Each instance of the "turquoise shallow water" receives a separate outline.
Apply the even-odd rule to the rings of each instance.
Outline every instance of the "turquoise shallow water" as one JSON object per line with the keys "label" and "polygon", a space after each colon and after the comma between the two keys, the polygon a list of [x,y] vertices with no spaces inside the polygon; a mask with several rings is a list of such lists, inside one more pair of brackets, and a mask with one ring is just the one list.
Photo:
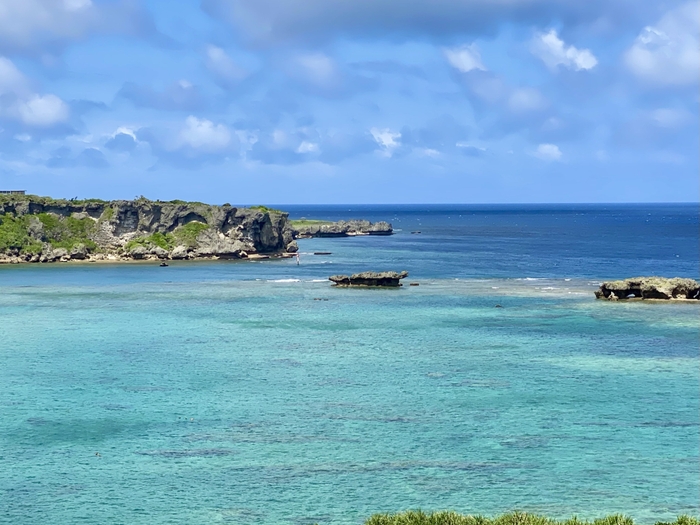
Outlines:
{"label": "turquoise shallow water", "polygon": [[[299,268],[291,261],[256,263],[182,263],[163,269],[148,265],[76,265],[0,268],[0,523],[123,524],[309,523],[358,524],[372,512],[424,508],[490,514],[520,509],[562,517],[624,512],[642,523],[700,512],[700,408],[699,309],[693,304],[614,304],[593,300],[594,279],[556,275],[534,279],[424,276],[418,286],[392,290],[333,289],[322,279],[359,257],[354,245],[338,240],[312,240],[301,246],[306,251],[329,246],[338,253],[330,258],[303,256]],[[391,252],[405,258],[396,235]]]}

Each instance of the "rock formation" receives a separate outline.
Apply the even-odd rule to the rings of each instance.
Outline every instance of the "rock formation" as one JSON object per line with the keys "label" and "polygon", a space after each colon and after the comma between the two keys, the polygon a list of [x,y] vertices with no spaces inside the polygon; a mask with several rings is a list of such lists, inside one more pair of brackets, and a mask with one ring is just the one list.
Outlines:
{"label": "rock formation", "polygon": [[696,300],[700,299],[700,283],[692,279],[683,278],[640,277],[621,280],[604,282],[595,293],[596,299],[623,300],[630,298],[653,299],[687,299]]}
{"label": "rock formation", "polygon": [[295,247],[293,229],[289,226],[287,213],[265,208],[239,208],[228,205],[218,206],[194,202],[173,201],[165,202],[144,199],[108,201],[92,200],[60,200],[28,195],[2,195],[0,199],[0,262],[48,262],[74,260],[176,259],[209,258],[243,258],[253,254],[279,254]]}
{"label": "rock formation", "polygon": [[327,222],[305,221],[291,221],[291,226],[294,231],[294,236],[298,238],[321,237],[343,237],[361,235],[391,235],[393,231],[392,225],[383,221],[375,223],[365,220],[348,220],[350,221]]}
{"label": "rock formation", "polygon": [[335,286],[364,286],[387,287],[397,287],[401,286],[400,280],[408,276],[408,271],[399,272],[390,271],[388,272],[365,272],[354,274],[350,276],[344,275],[337,275],[329,277],[329,280],[333,282]]}

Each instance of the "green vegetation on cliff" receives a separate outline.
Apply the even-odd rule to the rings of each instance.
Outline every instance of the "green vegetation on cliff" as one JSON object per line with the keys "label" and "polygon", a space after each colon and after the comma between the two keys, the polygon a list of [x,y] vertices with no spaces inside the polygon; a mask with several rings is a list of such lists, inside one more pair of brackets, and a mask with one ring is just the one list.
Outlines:
{"label": "green vegetation on cliff", "polygon": [[69,251],[78,244],[83,244],[89,251],[95,251],[98,247],[91,237],[94,233],[96,228],[95,223],[89,218],[62,217],[48,213],[41,213],[37,215],[25,215],[17,217],[7,214],[0,216],[0,252],[16,250],[23,254],[33,254],[42,252],[43,242],[47,242],[54,248],[64,248]]}
{"label": "green vegetation on cliff", "polygon": [[[364,525],[634,525],[634,521],[629,517],[621,515],[613,515],[593,520],[594,521],[582,520],[575,517],[565,520],[556,520],[543,516],[518,512],[514,512],[491,518],[479,516],[464,515],[447,511],[431,513],[425,513],[419,510],[393,514],[375,514],[366,521]],[[656,525],[699,525],[697,517],[681,516],[671,522],[657,522]]]}
{"label": "green vegetation on cliff", "polygon": [[57,215],[49,213],[41,213],[36,216],[43,225],[43,237],[55,248],[64,248],[70,251],[75,246],[79,244],[84,244],[89,251],[95,251],[98,246],[91,238],[96,231],[96,223],[88,217],[80,218],[70,217],[61,217]]}
{"label": "green vegetation on cliff", "polygon": [[172,233],[172,234],[178,244],[181,244],[190,247],[194,247],[196,244],[196,240],[199,234],[208,229],[209,225],[199,222],[193,221],[177,228]]}
{"label": "green vegetation on cliff", "polygon": [[42,243],[29,235],[29,229],[30,217],[26,216],[16,217],[8,214],[0,215],[0,252],[13,250],[17,250],[23,253],[30,253],[32,254],[41,252],[42,247]]}
{"label": "green vegetation on cliff", "polygon": [[250,206],[247,208],[259,211],[263,213],[277,213],[277,214],[282,213],[284,213],[280,210],[272,208],[262,205],[253,205],[255,206]]}
{"label": "green vegetation on cliff", "polygon": [[290,220],[289,222],[292,227],[295,228],[314,226],[319,226],[327,224],[334,224],[330,221],[318,220],[298,219],[300,220]]}
{"label": "green vegetation on cliff", "polygon": [[199,234],[208,229],[209,225],[194,221],[178,227],[173,232],[163,233],[157,232],[150,235],[136,238],[129,241],[124,247],[127,252],[131,251],[134,247],[139,246],[149,249],[157,246],[169,251],[178,245],[182,245],[192,248],[196,246],[196,240]]}
{"label": "green vegetation on cliff", "polygon": [[0,194],[0,203],[7,202],[30,202],[40,204],[47,206],[68,206],[66,205],[81,206],[91,204],[106,204],[109,202],[104,200],[95,198],[81,199],[74,198],[70,199],[57,199],[49,197],[27,194],[28,195],[10,194]]}

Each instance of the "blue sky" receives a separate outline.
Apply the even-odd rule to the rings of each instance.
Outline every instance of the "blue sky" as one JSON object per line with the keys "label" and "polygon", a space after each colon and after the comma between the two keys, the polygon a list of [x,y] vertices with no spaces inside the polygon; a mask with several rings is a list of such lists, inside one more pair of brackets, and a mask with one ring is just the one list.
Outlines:
{"label": "blue sky", "polygon": [[460,203],[697,201],[700,190],[698,157],[699,51],[700,5],[699,1],[567,0],[66,0],[0,0],[0,189],[23,189],[39,194],[65,197],[131,198],[142,194],[152,198],[241,203]]}

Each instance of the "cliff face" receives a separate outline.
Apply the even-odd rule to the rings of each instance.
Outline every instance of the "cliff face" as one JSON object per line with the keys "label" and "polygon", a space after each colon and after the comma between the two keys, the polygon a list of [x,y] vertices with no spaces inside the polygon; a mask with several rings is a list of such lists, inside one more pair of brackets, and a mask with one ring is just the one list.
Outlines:
{"label": "cliff face", "polygon": [[246,257],[250,254],[272,254],[284,252],[294,239],[292,229],[288,226],[287,213],[265,208],[239,208],[228,205],[218,206],[192,202],[173,201],[169,202],[151,201],[144,198],[130,201],[70,201],[31,196],[3,196],[0,200],[0,262],[42,262],[73,259],[124,259],[222,257]]}

